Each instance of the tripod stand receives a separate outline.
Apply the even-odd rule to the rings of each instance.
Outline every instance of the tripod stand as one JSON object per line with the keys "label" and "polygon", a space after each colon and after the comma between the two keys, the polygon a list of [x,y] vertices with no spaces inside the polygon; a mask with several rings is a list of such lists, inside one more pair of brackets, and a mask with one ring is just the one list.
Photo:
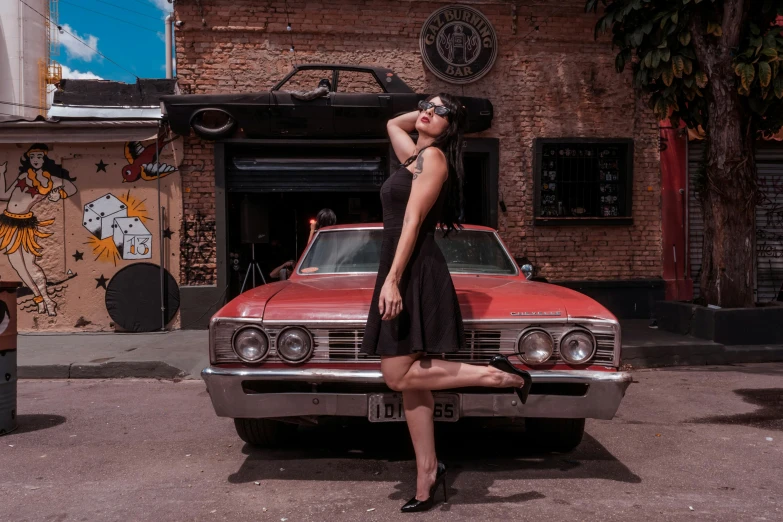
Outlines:
{"label": "tripod stand", "polygon": [[266,283],[263,273],[255,258],[255,243],[251,243],[251,260],[246,272],[241,289],[240,290],[240,294],[245,291],[249,276],[252,274],[252,288],[256,288],[256,270],[261,278],[261,279],[265,285]]}

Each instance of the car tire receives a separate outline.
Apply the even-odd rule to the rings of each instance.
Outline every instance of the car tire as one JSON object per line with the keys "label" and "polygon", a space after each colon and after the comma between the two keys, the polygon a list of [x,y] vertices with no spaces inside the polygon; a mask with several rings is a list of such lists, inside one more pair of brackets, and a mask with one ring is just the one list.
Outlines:
{"label": "car tire", "polygon": [[234,421],[236,431],[239,437],[245,442],[253,446],[262,448],[277,447],[290,442],[297,431],[298,425],[269,419],[258,419],[236,418]]}
{"label": "car tire", "polygon": [[572,451],[581,443],[584,433],[585,419],[539,418],[525,418],[525,428],[529,439],[535,444],[536,448],[547,451],[564,453]]}

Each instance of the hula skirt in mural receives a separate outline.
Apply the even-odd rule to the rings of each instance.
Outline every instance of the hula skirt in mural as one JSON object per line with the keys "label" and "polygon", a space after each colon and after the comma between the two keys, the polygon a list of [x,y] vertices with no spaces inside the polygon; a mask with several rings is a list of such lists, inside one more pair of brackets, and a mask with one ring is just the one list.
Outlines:
{"label": "hula skirt in mural", "polygon": [[46,238],[52,235],[52,233],[41,232],[40,228],[53,224],[55,220],[38,221],[31,211],[25,214],[15,214],[6,210],[0,216],[0,252],[7,254],[11,254],[17,251],[21,247],[24,251],[32,254],[37,257],[42,257],[41,248],[37,241],[38,238]]}

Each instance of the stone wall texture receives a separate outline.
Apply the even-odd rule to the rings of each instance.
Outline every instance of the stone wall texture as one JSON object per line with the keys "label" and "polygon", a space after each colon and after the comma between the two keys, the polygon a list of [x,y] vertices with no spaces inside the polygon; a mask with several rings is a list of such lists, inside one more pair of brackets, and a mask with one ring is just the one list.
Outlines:
{"label": "stone wall texture", "polygon": [[[462,2],[480,10],[494,26],[499,39],[498,54],[493,70],[477,82],[464,86],[450,85],[436,78],[422,63],[418,39],[424,21],[445,2],[392,2],[369,0],[291,1],[233,0],[176,0],[175,16],[183,24],[176,31],[177,77],[184,93],[236,93],[268,90],[298,63],[376,64],[390,68],[419,93],[445,91],[461,95],[490,98],[495,110],[493,126],[481,136],[500,138],[500,190],[507,212],[499,212],[499,232],[516,256],[527,255],[545,276],[555,280],[648,278],[661,276],[661,213],[658,126],[650,110],[633,93],[630,70],[618,75],[614,69],[614,53],[607,37],[593,39],[595,15],[583,13],[583,0]],[[551,137],[632,138],[634,142],[633,226],[533,226],[533,139]],[[214,220],[214,158],[212,145],[194,137],[185,140],[185,157],[182,169],[185,220]],[[207,284],[215,282],[215,254],[207,254],[183,271],[185,284]],[[285,30],[289,19],[293,31]]]}

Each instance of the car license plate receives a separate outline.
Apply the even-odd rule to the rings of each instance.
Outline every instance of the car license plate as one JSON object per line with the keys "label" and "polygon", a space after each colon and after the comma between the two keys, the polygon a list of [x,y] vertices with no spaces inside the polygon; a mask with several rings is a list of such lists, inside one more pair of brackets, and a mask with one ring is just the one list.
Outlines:
{"label": "car license plate", "polygon": [[[384,394],[374,394],[370,395],[368,403],[368,418],[370,422],[386,422],[405,421],[405,415],[403,406],[402,395],[397,393],[388,393]],[[435,401],[433,415],[435,421],[455,422],[459,419],[460,403],[460,396],[457,394],[437,393],[433,395]]]}

